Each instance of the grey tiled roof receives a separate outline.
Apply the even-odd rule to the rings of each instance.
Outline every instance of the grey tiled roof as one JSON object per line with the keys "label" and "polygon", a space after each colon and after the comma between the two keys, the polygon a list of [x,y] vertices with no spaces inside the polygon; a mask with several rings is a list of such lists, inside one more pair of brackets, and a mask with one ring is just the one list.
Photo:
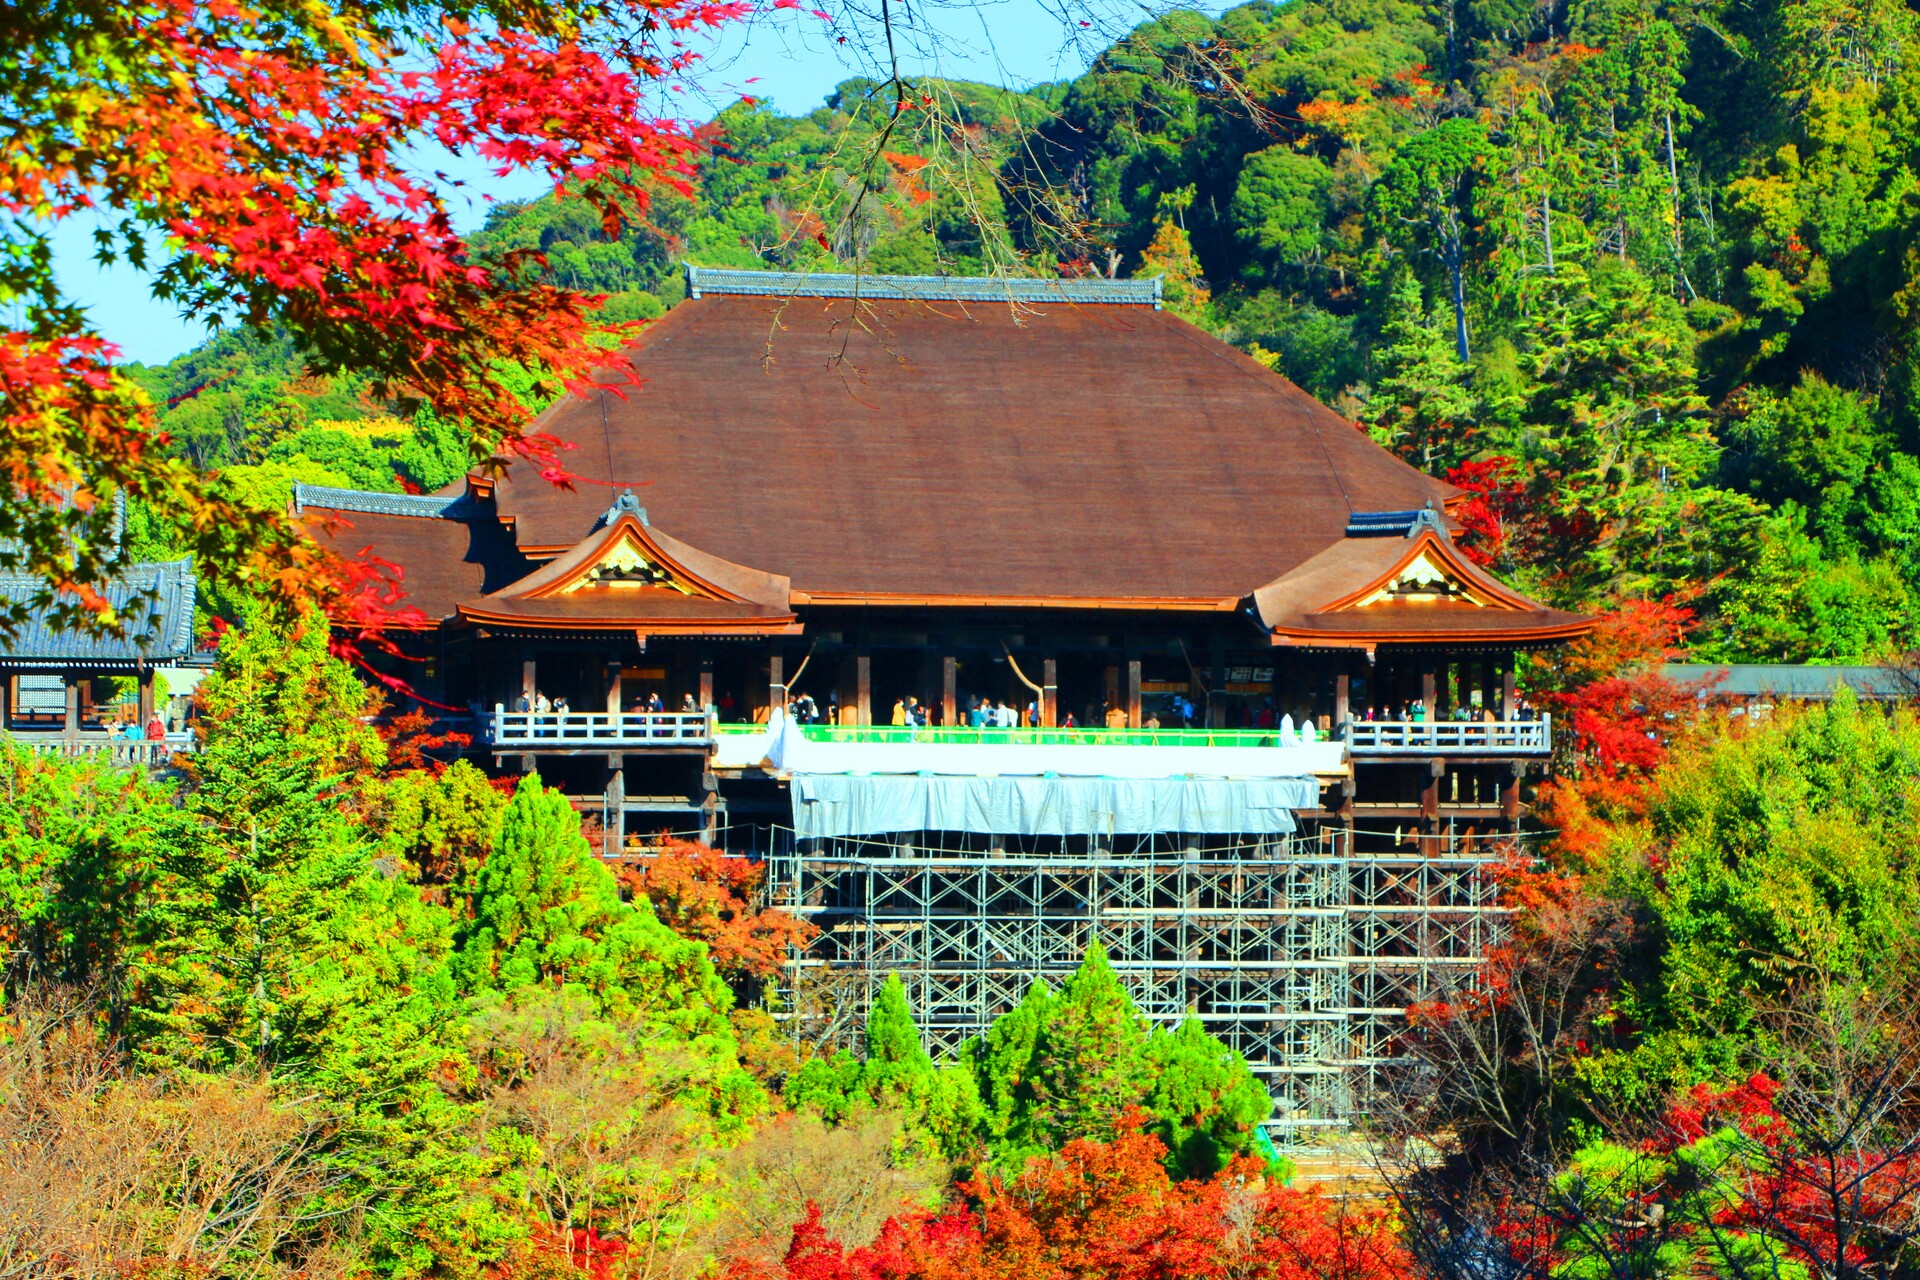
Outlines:
{"label": "grey tiled roof", "polygon": [[[193,652],[193,621],[196,585],[190,560],[138,564],[101,590],[122,616],[125,634],[117,637],[53,629],[44,610],[33,610],[14,636],[0,635],[0,662],[28,665],[79,664],[131,665],[138,658],[154,664],[187,658]],[[41,579],[18,574],[0,575],[0,601],[24,605],[45,586]]]}
{"label": "grey tiled roof", "polygon": [[1705,690],[1708,694],[1748,698],[1777,697],[1792,700],[1824,700],[1832,697],[1841,685],[1847,685],[1863,698],[1891,699],[1916,697],[1920,690],[1898,672],[1881,667],[1857,665],[1731,664],[1666,664],[1660,669],[1665,677],[1679,683],[1718,679]]}
{"label": "grey tiled roof", "polygon": [[475,517],[484,514],[484,505],[464,492],[450,495],[421,495],[364,491],[296,483],[292,494],[293,514],[304,514],[308,508],[356,512],[370,514],[456,519]]}
{"label": "grey tiled roof", "polygon": [[884,299],[1002,303],[1134,304],[1161,307],[1161,277],[1128,280],[914,276],[756,271],[696,267],[688,263],[686,270],[689,297],[698,298],[705,294]]}

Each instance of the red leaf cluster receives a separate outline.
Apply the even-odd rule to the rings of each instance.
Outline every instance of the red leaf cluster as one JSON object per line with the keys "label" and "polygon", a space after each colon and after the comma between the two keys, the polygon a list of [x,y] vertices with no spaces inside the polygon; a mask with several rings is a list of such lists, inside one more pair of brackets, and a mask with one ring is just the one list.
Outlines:
{"label": "red leaf cluster", "polygon": [[1165,1148],[1135,1127],[1110,1142],[1075,1141],[1050,1159],[1033,1161],[1018,1178],[984,1177],[961,1185],[966,1201],[943,1212],[891,1219],[871,1244],[847,1250],[823,1229],[816,1205],[796,1228],[781,1270],[736,1262],[730,1280],[1010,1280],[1040,1277],[1080,1280],[1324,1280],[1401,1280],[1415,1269],[1384,1210],[1341,1205],[1318,1194],[1268,1184],[1258,1161],[1242,1159],[1208,1182],[1172,1182],[1161,1164]]}
{"label": "red leaf cluster", "polygon": [[774,908],[757,909],[753,900],[764,873],[761,865],[741,856],[731,855],[694,841],[665,837],[655,847],[625,864],[621,878],[636,897],[648,900],[661,920],[677,934],[706,942],[716,969],[727,975],[773,976],[793,948],[806,947],[816,931],[812,926]]}

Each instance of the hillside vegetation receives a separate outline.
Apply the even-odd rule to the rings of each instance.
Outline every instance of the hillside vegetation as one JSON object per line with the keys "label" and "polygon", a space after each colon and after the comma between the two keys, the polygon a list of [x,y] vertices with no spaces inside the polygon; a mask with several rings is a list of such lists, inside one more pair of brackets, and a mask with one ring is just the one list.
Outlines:
{"label": "hillside vegetation", "polygon": [[[720,116],[692,199],[662,193],[648,232],[607,240],[592,209],[564,199],[498,207],[473,245],[484,256],[534,250],[556,283],[608,294],[611,319],[656,316],[680,296],[679,261],[739,267],[854,267],[887,272],[1164,274],[1175,309],[1261,357],[1419,464],[1486,495],[1471,513],[1480,547],[1504,572],[1562,604],[1674,595],[1704,617],[1691,642],[1703,656],[1786,661],[1867,661],[1911,645],[1920,581],[1920,367],[1916,362],[1915,12],[1883,0],[1742,4],[1585,0],[1548,5],[1492,0],[1441,6],[1368,0],[1241,4],[1217,20],[1180,11],[1141,26],[1076,80],[1019,93],[942,81],[917,86],[889,132],[892,90],[856,79],[801,118],[740,104]],[[291,351],[266,340],[227,337],[148,376],[181,440],[209,465],[304,458],[328,474],[370,483],[332,439],[300,438],[317,420],[383,412],[341,381],[305,386]],[[440,482],[448,467],[400,464],[400,477]]]}

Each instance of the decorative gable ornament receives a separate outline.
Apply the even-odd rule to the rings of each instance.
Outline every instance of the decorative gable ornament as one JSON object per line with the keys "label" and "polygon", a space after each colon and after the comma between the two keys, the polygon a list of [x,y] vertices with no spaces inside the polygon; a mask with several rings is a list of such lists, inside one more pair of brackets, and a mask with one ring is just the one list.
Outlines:
{"label": "decorative gable ornament", "polygon": [[670,588],[688,596],[703,595],[650,557],[630,531],[602,550],[593,564],[560,588],[559,594],[566,595],[593,587],[612,588],[647,586]]}
{"label": "decorative gable ornament", "polygon": [[1350,607],[1363,608],[1389,601],[1421,601],[1456,600],[1484,608],[1492,602],[1483,598],[1439,561],[1429,545],[1400,569],[1386,582]]}

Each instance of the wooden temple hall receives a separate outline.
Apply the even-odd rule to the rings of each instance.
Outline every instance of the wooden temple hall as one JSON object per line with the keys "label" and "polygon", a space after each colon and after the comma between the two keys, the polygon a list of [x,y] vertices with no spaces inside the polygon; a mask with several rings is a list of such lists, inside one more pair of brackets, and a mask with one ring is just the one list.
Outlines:
{"label": "wooden temple hall", "polygon": [[[1211,1015],[1276,1082],[1277,1124],[1329,1123],[1353,1109],[1333,1064],[1370,1061],[1365,1018],[1325,1010],[1402,1009],[1420,966],[1375,965],[1366,993],[1316,976],[1285,997],[1271,957],[1324,957],[1477,954],[1489,905],[1457,872],[1482,834],[1522,821],[1526,778],[1548,761],[1550,725],[1516,703],[1516,656],[1582,634],[1588,621],[1524,597],[1473,563],[1454,542],[1456,490],[1401,461],[1281,376],[1159,307],[1159,281],[1001,281],[689,270],[689,296],[629,348],[637,386],[561,402],[538,425],[566,442],[574,486],[557,488],[521,464],[419,497],[300,487],[293,501],[340,550],[394,561],[425,624],[405,639],[407,677],[438,701],[472,709],[481,756],[502,771],[535,769],[603,821],[610,854],[659,831],[699,832],[774,859],[773,891],[825,928],[817,959],[907,977],[936,1048],[970,1032],[1100,935],[1155,1016]],[[1117,858],[1150,878],[1173,859],[1203,881],[1221,858],[1237,868],[1224,881],[1145,888],[1107,874],[1057,894],[1058,877]],[[1198,905],[1153,924],[1103,894]],[[1273,923],[1282,903],[1303,903],[1298,927]],[[1010,919],[1047,944],[1006,944]]]}

